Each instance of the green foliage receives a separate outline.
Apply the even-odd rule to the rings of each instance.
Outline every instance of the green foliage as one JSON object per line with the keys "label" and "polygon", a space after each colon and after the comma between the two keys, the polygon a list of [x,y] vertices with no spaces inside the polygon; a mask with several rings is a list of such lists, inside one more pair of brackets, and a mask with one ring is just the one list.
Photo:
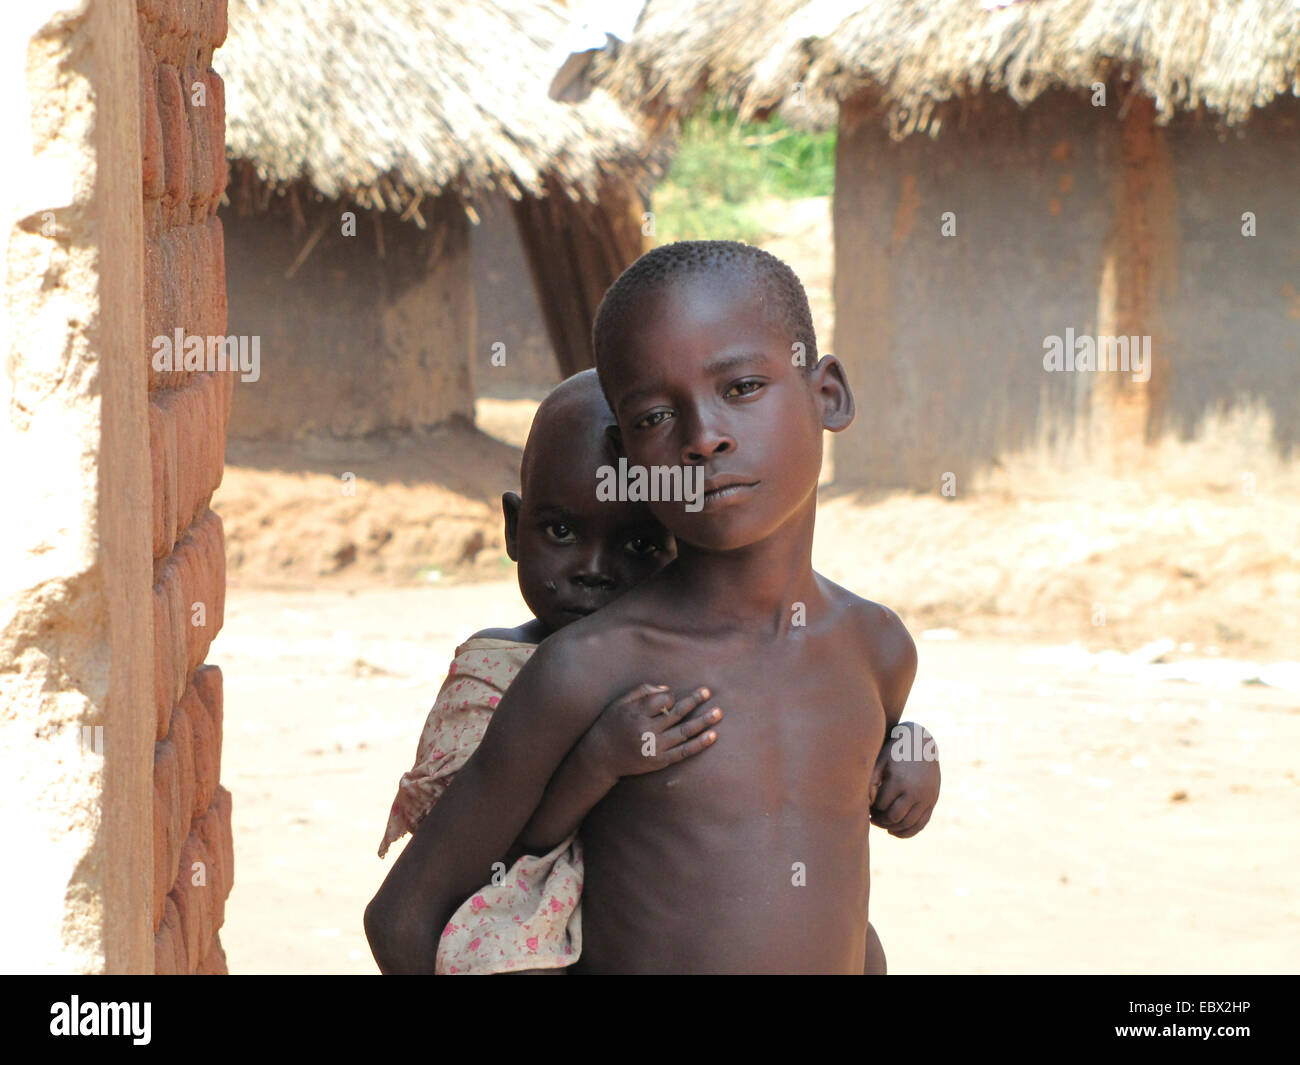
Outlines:
{"label": "green foliage", "polygon": [[831,195],[834,181],[835,132],[807,133],[793,129],[777,116],[765,123],[738,123],[732,111],[711,108],[698,112],[684,124],[679,151],[670,170],[653,195],[657,241],[664,242],[681,239],[735,239],[755,243],[769,235],[763,223],[763,201]]}

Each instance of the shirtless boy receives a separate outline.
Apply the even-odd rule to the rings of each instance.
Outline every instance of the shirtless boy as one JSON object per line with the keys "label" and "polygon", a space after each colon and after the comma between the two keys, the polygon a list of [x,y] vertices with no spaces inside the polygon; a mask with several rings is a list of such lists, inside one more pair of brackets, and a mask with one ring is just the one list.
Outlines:
{"label": "shirtless boy", "polygon": [[688,242],[658,248],[639,259],[606,294],[595,328],[598,371],[632,465],[703,467],[706,495],[700,510],[680,500],[653,502],[650,509],[677,538],[678,558],[599,613],[569,625],[542,644],[503,698],[478,750],[419,828],[366,912],[367,933],[384,971],[432,971],[438,936],[450,914],[517,839],[566,755],[609,701],[647,679],[681,695],[706,685],[728,722],[708,752],[657,772],[620,778],[585,819],[584,948],[577,970],[591,972],[863,972],[868,930],[870,780],[885,738],[899,719],[916,670],[916,647],[896,616],[815,574],[810,563],[823,430],[840,431],[853,420],[853,400],[841,366],[831,355],[818,359],[806,297],[789,267],[757,249],[729,242]]}

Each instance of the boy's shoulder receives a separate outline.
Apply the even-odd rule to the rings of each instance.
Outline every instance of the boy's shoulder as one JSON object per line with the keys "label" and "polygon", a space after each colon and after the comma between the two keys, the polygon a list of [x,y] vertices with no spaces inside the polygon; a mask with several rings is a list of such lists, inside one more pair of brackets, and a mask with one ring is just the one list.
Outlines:
{"label": "boy's shoulder", "polygon": [[860,596],[819,575],[828,599],[836,606],[836,618],[848,636],[855,640],[870,663],[884,694],[897,692],[900,688],[904,699],[915,675],[917,664],[916,644],[899,616],[889,608]]}
{"label": "boy's shoulder", "polygon": [[530,664],[531,674],[544,682],[552,690],[576,697],[600,685],[601,678],[635,656],[636,635],[640,630],[637,617],[623,609],[623,600],[635,594],[635,590],[602,608],[597,616],[581,618],[555,632],[542,641]]}
{"label": "boy's shoulder", "polygon": [[556,667],[583,667],[622,646],[633,627],[633,620],[619,609],[620,602],[616,601],[602,608],[598,617],[583,617],[550,635],[539,648],[539,655],[545,652],[544,660]]}
{"label": "boy's shoulder", "polygon": [[580,619],[551,634],[538,645],[501,704],[504,709],[506,701],[523,700],[529,707],[529,718],[546,720],[556,731],[563,732],[571,727],[585,729],[603,706],[615,676],[630,659],[627,626],[614,623],[608,615],[617,606],[616,602],[602,609],[599,625],[587,618]]}

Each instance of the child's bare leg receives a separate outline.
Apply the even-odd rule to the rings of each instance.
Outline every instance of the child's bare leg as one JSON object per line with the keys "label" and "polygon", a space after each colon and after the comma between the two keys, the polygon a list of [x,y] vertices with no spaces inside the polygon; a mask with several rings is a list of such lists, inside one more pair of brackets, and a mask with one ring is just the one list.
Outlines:
{"label": "child's bare leg", "polygon": [[886,960],[882,944],[874,927],[869,922],[866,943],[866,959],[864,969],[864,975],[885,975],[887,971],[886,966]]}

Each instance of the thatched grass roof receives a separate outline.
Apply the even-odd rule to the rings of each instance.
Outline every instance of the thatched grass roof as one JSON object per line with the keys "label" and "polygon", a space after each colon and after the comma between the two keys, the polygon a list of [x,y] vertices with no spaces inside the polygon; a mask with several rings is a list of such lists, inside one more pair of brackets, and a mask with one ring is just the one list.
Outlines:
{"label": "thatched grass roof", "polygon": [[939,103],[983,90],[1004,91],[1023,105],[1053,87],[1087,91],[1096,82],[1119,76],[1153,99],[1161,121],[1184,109],[1207,108],[1233,124],[1283,93],[1300,94],[1300,5],[1293,0],[874,0],[772,0],[651,0],[632,38],[601,67],[601,83],[626,99],[642,101],[650,112],[689,105],[704,88],[737,105],[745,117],[777,107],[796,119],[799,108],[824,119],[836,103],[864,90],[877,96],[899,135],[932,128]]}
{"label": "thatched grass roof", "polygon": [[562,8],[545,0],[229,0],[229,37],[215,58],[226,85],[228,155],[253,162],[262,180],[282,186],[305,178],[326,197],[350,196],[365,206],[401,210],[418,197],[450,190],[468,195],[497,188],[514,197],[540,193],[549,175],[572,196],[593,197],[601,171],[638,176],[644,166],[642,136],[632,117],[608,94],[599,90],[577,105],[550,100],[547,90],[568,49],[560,47],[569,21]]}
{"label": "thatched grass roof", "polygon": [[[845,14],[860,5],[839,2],[840,17],[831,16],[829,24],[809,20],[807,8],[827,9],[825,2],[810,5],[809,0],[649,0],[631,38],[594,58],[593,79],[654,120],[662,122],[690,111],[706,92],[721,103],[740,108],[745,115],[778,102],[802,76],[810,61],[808,25],[814,33],[832,30]],[[766,86],[760,103],[757,85]]]}

